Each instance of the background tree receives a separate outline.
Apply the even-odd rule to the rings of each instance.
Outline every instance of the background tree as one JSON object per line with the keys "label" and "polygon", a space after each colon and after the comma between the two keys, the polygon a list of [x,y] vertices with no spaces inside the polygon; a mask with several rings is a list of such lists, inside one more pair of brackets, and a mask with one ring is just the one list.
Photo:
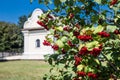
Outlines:
{"label": "background tree", "polygon": [[23,45],[23,37],[22,37],[20,28],[15,24],[4,22],[0,22],[0,52],[10,52],[8,51],[13,52],[18,52],[22,51]]}
{"label": "background tree", "polygon": [[24,25],[25,21],[27,21],[27,18],[29,18],[25,15],[19,17],[18,26],[22,29]]}

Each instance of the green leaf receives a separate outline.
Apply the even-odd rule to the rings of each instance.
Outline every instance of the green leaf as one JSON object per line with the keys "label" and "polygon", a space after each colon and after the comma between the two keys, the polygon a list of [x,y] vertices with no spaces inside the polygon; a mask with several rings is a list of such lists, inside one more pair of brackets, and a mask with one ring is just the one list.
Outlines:
{"label": "green leaf", "polygon": [[64,35],[61,39],[62,42],[66,42],[67,41],[67,37],[65,36]]}
{"label": "green leaf", "polygon": [[60,40],[58,40],[55,42],[60,48],[64,47],[64,43]]}
{"label": "green leaf", "polygon": [[60,0],[62,3],[67,1],[65,0]]}
{"label": "green leaf", "polygon": [[56,28],[58,30],[62,32],[63,31],[63,27],[60,26]]}
{"label": "green leaf", "polygon": [[93,27],[94,31],[93,33],[95,34],[99,32],[103,31],[104,27],[100,25],[96,27]]}
{"label": "green leaf", "polygon": [[58,7],[61,3],[60,0],[54,0],[54,5]]}
{"label": "green leaf", "polygon": [[93,0],[99,4],[101,4],[101,0]]}
{"label": "green leaf", "polygon": [[77,68],[78,71],[84,70],[83,69],[85,66],[81,64],[82,65],[78,65]]}
{"label": "green leaf", "polygon": [[87,66],[85,67],[85,71],[86,73],[90,72],[94,72],[94,69],[90,68],[92,67]]}
{"label": "green leaf", "polygon": [[91,41],[93,42],[86,43],[86,46],[90,52],[93,48],[98,47],[99,47],[99,42],[97,41]]}
{"label": "green leaf", "polygon": [[118,28],[115,26],[108,25],[106,29],[108,33],[109,32],[113,32]]}

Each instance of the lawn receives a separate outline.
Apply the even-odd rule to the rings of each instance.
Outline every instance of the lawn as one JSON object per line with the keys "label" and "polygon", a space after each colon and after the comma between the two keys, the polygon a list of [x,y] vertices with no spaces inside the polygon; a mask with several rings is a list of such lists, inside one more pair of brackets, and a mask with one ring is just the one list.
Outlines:
{"label": "lawn", "polygon": [[12,61],[0,62],[0,80],[42,80],[43,75],[48,72],[49,72],[49,67],[51,66],[47,65],[49,64],[43,61],[24,61],[20,60],[22,61]]}

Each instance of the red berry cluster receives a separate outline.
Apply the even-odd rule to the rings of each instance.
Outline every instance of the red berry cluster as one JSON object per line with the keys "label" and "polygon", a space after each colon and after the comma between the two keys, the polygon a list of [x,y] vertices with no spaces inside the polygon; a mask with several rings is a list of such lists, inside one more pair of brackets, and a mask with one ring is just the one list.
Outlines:
{"label": "red berry cluster", "polygon": [[89,51],[88,52],[87,47],[84,46],[84,48],[83,46],[79,52],[79,55],[86,55]]}
{"label": "red berry cluster", "polygon": [[53,20],[54,19],[53,16],[49,15],[51,14],[46,14],[48,15],[42,20],[44,21],[37,21],[38,24],[43,27],[47,30],[49,30],[48,26],[45,24],[49,21],[47,20]]}
{"label": "red berry cluster", "polygon": [[96,57],[100,54],[101,50],[100,48],[93,48],[93,50],[89,53],[92,55],[95,57]]}
{"label": "red berry cluster", "polygon": [[59,46],[55,44],[51,47],[56,51],[59,49]]}
{"label": "red berry cluster", "polygon": [[52,16],[49,14],[46,16],[51,19],[54,19],[53,16]]}
{"label": "red berry cluster", "polygon": [[77,75],[82,77],[87,76],[93,79],[97,78],[97,74],[96,74],[92,72],[85,73],[84,71],[77,71]]}
{"label": "red berry cluster", "polygon": [[120,34],[120,31],[116,29],[114,32],[114,34],[117,34],[115,35]]}
{"label": "red berry cluster", "polygon": [[97,78],[97,74],[90,72],[88,72],[87,76],[94,79]]}
{"label": "red berry cluster", "polygon": [[66,51],[63,47],[61,50],[64,55],[66,52]]}
{"label": "red berry cluster", "polygon": [[100,32],[97,34],[100,35],[102,37],[110,37],[110,34],[104,31]]}
{"label": "red berry cluster", "polygon": [[41,21],[37,21],[38,24],[48,30],[49,30],[47,26],[46,24],[45,26],[45,23]]}
{"label": "red berry cluster", "polygon": [[81,57],[76,56],[74,57],[75,61],[74,65],[77,66],[81,63],[82,59]]}
{"label": "red berry cluster", "polygon": [[82,77],[86,76],[86,73],[83,71],[78,71],[77,74],[78,76],[82,76]]}
{"label": "red berry cluster", "polygon": [[45,40],[44,39],[43,45],[48,46],[52,45],[51,44],[49,41]]}
{"label": "red berry cluster", "polygon": [[75,45],[69,40],[68,39],[67,43],[70,47],[74,47]]}
{"label": "red berry cluster", "polygon": [[117,0],[112,0],[110,3],[110,5],[114,5],[119,1]]}
{"label": "red berry cluster", "polygon": [[80,33],[77,31],[73,31],[73,35],[77,37],[77,35],[78,37]]}
{"label": "red berry cluster", "polygon": [[65,31],[69,31],[68,32],[72,29],[68,26],[66,26],[62,29]]}
{"label": "red berry cluster", "polygon": [[93,38],[89,35],[79,35],[78,38],[79,39],[86,42],[87,41],[93,40],[91,39]]}
{"label": "red berry cluster", "polygon": [[79,50],[79,55],[87,55],[88,53],[95,57],[97,57],[100,53],[102,49],[102,45],[101,44],[99,48],[93,48],[92,51],[88,51],[87,47],[85,47],[85,46],[81,48],[80,52]]}

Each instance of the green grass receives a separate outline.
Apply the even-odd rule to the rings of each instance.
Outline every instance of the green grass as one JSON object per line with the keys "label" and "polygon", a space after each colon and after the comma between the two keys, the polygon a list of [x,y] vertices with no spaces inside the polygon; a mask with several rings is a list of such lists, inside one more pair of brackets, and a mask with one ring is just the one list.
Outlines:
{"label": "green grass", "polygon": [[6,62],[0,62],[0,80],[42,80],[42,78],[44,74],[49,72],[49,70],[50,66],[48,65],[49,64],[43,61],[8,61]]}

